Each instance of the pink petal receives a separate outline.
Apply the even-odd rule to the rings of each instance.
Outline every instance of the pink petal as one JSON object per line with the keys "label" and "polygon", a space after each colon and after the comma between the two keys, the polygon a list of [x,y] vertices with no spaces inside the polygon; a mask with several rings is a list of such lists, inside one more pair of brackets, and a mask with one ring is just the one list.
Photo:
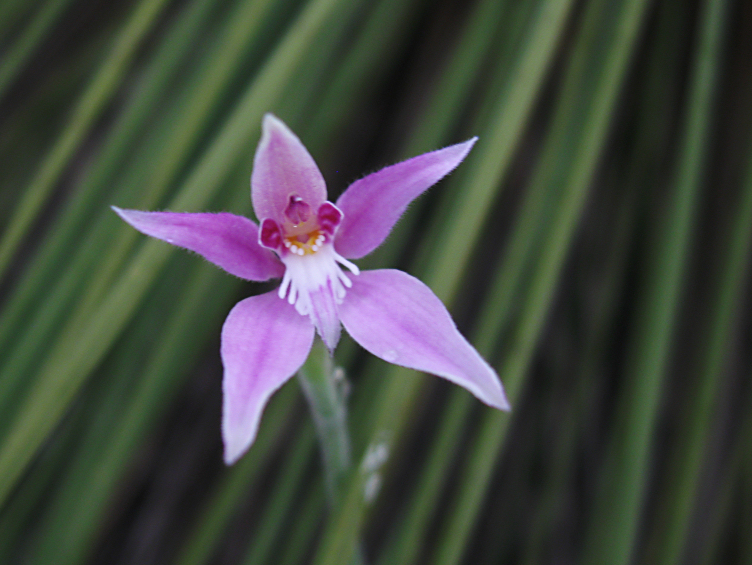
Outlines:
{"label": "pink petal", "polygon": [[230,312],[223,326],[221,338],[221,354],[224,368],[223,389],[223,411],[222,430],[225,449],[225,462],[229,465],[238,460],[254,441],[263,410],[270,396],[302,366],[312,346],[314,330],[309,320],[297,313],[293,306],[278,297],[275,291],[241,300]]}
{"label": "pink petal", "polygon": [[112,206],[113,210],[126,222],[144,234],[163,240],[174,245],[194,251],[231,274],[247,280],[262,281],[282,276],[285,268],[273,252],[263,248],[258,243],[258,228],[252,221],[244,217],[228,213],[195,213],[149,212],[122,209]]}
{"label": "pink petal", "polygon": [[253,205],[257,218],[261,221],[267,218],[271,218],[281,225],[285,222],[284,212],[291,203],[299,202],[315,212],[326,199],[327,195],[325,182],[314,160],[295,134],[280,120],[272,114],[265,114],[263,121],[261,139],[256,151],[251,179],[251,192]]}
{"label": "pink petal", "polygon": [[335,247],[338,253],[347,258],[356,259],[367,255],[382,243],[405,210],[410,202],[458,166],[468,153],[478,138],[473,138],[465,142],[421,155],[400,163],[382,169],[355,182],[341,195],[336,204],[345,215],[335,240]]}
{"label": "pink petal", "polygon": [[364,271],[353,279],[353,284],[339,308],[340,318],[349,334],[365,349],[388,362],[441,376],[465,388],[486,404],[507,411],[509,405],[497,375],[459,332],[443,304],[425,284],[404,272],[393,270]]}
{"label": "pink petal", "polygon": [[311,309],[310,318],[329,351],[333,352],[339,340],[341,332],[341,325],[337,311],[337,307],[333,291],[330,283],[325,287],[323,287],[311,293]]}

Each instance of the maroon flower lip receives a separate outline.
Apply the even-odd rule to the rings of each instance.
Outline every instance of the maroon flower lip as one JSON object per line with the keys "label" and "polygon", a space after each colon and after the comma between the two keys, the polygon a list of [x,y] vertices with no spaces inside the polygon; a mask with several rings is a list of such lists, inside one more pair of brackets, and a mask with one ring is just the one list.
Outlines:
{"label": "maroon flower lip", "polygon": [[502,410],[510,409],[501,383],[493,370],[459,332],[443,304],[426,285],[404,272],[387,269],[361,272],[351,261],[367,255],[383,242],[410,202],[457,167],[474,145],[476,138],[395,164],[354,182],[335,203],[328,202],[325,182],[311,155],[293,132],[279,119],[268,113],[264,118],[261,138],[255,155],[251,184],[252,203],[261,226],[246,218],[226,213],[146,212],[113,208],[121,218],[142,233],[195,252],[229,273],[250,281],[282,278],[279,289],[242,300],[230,311],[222,329],[221,354],[224,368],[222,429],[226,464],[232,464],[246,452],[255,439],[263,410],[270,396],[302,367],[317,332],[332,352],[338,342],[342,326],[366,350],[385,361],[440,376],[462,386],[486,404]]}

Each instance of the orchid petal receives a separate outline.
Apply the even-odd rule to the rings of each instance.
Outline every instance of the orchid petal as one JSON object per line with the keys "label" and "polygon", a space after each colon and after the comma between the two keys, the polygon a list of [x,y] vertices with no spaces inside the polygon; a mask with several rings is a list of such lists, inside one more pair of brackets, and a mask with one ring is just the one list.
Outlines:
{"label": "orchid petal", "polygon": [[247,280],[262,281],[283,276],[284,267],[273,252],[260,246],[258,242],[258,229],[255,223],[247,218],[228,213],[195,213],[149,212],[122,209],[112,206],[113,210],[124,220],[134,228],[145,234],[197,253],[229,273]]}
{"label": "orchid petal", "polygon": [[333,352],[339,340],[341,332],[341,324],[338,316],[336,303],[333,289],[330,283],[325,286],[311,293],[311,310],[310,317],[322,339],[330,352]]}
{"label": "orchid petal", "polygon": [[222,431],[225,449],[225,462],[230,466],[248,449],[255,439],[263,410],[270,396],[298,371],[304,362],[312,345],[314,330],[309,320],[299,315],[293,306],[278,297],[276,290],[268,293],[244,299],[231,310],[223,326],[221,338],[221,355],[224,367],[223,390],[223,410]]}
{"label": "orchid petal", "polygon": [[341,195],[336,204],[345,213],[334,243],[337,252],[344,257],[352,259],[360,258],[368,254],[382,243],[411,201],[440,180],[458,166],[468,153],[478,138],[473,138],[468,141],[418,156],[380,170],[355,182]]}
{"label": "orchid petal", "polygon": [[263,119],[262,136],[256,151],[251,179],[251,193],[255,214],[260,221],[270,217],[280,225],[285,222],[284,212],[293,199],[301,201],[314,211],[326,200],[327,196],[325,181],[315,162],[297,136],[280,120],[272,114],[266,114]]}
{"label": "orchid petal", "polygon": [[428,287],[416,278],[397,270],[363,271],[354,281],[339,309],[340,318],[347,332],[366,350],[388,362],[441,376],[465,388],[486,404],[507,411],[509,405],[497,375],[459,332],[443,304]]}

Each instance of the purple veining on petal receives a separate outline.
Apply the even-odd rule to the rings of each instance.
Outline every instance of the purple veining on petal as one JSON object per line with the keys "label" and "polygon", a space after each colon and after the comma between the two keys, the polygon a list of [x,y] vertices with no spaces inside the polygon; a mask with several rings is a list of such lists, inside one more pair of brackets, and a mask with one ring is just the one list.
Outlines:
{"label": "purple veining on petal", "polygon": [[314,330],[309,320],[299,315],[292,306],[278,297],[275,290],[265,294],[244,299],[233,308],[223,325],[221,341],[221,355],[224,368],[223,387],[223,410],[222,431],[225,448],[225,462],[229,465],[235,462],[249,447],[254,441],[263,410],[272,394],[298,371],[307,357],[313,341]]}
{"label": "purple veining on petal", "polygon": [[477,138],[473,138],[465,142],[418,156],[380,170],[353,183],[337,200],[337,206],[342,210],[344,217],[335,242],[336,251],[344,257],[354,259],[367,255],[382,243],[405,210],[410,202],[457,167],[469,152]]}
{"label": "purple veining on petal", "polygon": [[[280,120],[271,114],[265,114],[263,122],[261,139],[256,151],[251,181],[251,192],[254,210],[259,221],[269,218],[274,219],[280,226],[288,220],[285,214],[286,210],[293,214],[295,220],[300,218],[296,215],[306,206],[315,211],[326,199],[326,184],[314,160],[295,134]],[[293,209],[287,210],[292,201]]]}
{"label": "purple veining on petal", "polygon": [[341,331],[341,326],[337,310],[336,301],[331,282],[327,282],[326,286],[322,287],[317,291],[311,293],[311,303],[312,307],[311,316],[311,320],[314,324],[319,334],[330,352],[333,352],[339,340]]}
{"label": "purple veining on petal", "polygon": [[388,362],[441,376],[465,388],[486,404],[508,411],[509,405],[497,375],[459,332],[443,304],[425,284],[405,273],[395,270],[364,271],[355,279],[342,304],[338,308],[341,321],[350,335],[365,349]]}
{"label": "purple veining on petal", "polygon": [[124,220],[142,233],[165,241],[174,245],[194,251],[231,274],[247,280],[262,281],[283,276],[284,267],[272,252],[260,246],[258,242],[258,229],[255,223],[244,217],[228,213],[196,213],[148,212],[121,209],[113,206],[113,210]]}

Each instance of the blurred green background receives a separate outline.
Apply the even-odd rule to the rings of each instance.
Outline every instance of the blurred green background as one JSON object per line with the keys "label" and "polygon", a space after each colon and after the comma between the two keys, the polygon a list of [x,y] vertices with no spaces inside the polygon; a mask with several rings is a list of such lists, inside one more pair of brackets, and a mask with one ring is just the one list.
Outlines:
{"label": "blurred green background", "polygon": [[[1,0],[0,5],[0,564],[346,564],[351,547],[361,543],[368,564],[752,564],[752,373],[749,263],[752,235],[752,3],[742,0]],[[350,422],[356,463],[377,448],[390,456],[379,469],[355,469],[340,507],[327,508],[313,425],[295,379],[273,397],[252,450],[232,469],[222,465],[220,430],[221,376],[219,333],[224,318],[235,301],[270,287],[237,280],[192,255],[141,235],[118,219],[109,205],[148,210],[227,211],[250,215],[249,177],[263,113],[274,111],[301,137],[321,167],[333,198],[357,177],[396,161],[478,135],[481,140],[458,170],[414,203],[385,245],[358,265],[401,268],[427,282],[448,305],[461,330],[497,369],[514,405],[511,414],[491,410],[448,382],[386,365],[344,339],[335,356],[350,380]]]}

